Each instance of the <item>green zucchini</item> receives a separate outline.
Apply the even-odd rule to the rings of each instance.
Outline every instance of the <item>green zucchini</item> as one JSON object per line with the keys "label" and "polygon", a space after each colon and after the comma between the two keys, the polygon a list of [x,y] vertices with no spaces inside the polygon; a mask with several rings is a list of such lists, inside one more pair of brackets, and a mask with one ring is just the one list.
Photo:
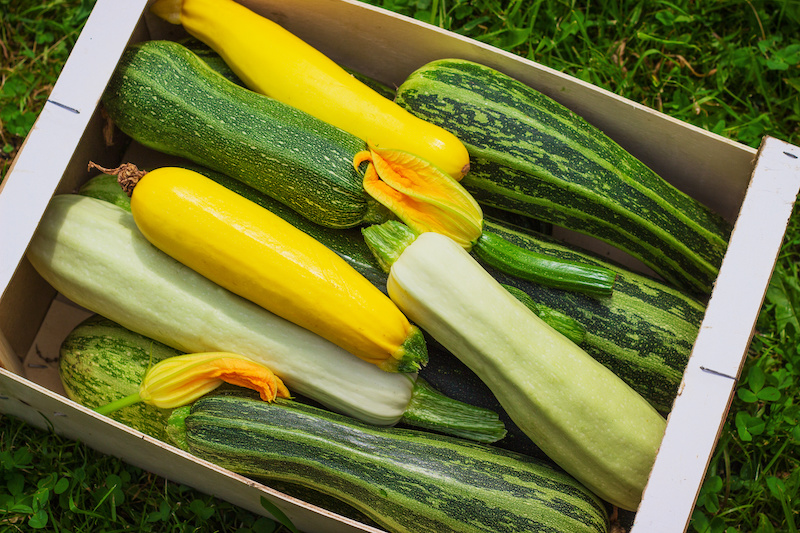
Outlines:
{"label": "green zucchini", "polygon": [[486,383],[510,417],[548,457],[602,498],[623,509],[635,510],[638,506],[667,423],[648,402],[617,376],[568,339],[551,328],[512,295],[453,240],[437,233],[424,233],[414,238],[410,229],[396,221],[364,229],[370,248],[392,265],[387,287],[389,295],[405,314],[463,362]]}
{"label": "green zucchini", "polygon": [[461,183],[480,203],[531,217],[593,236],[625,251],[651,268],[666,280],[681,288],[709,295],[727,245],[731,224],[671,185],[596,128],[550,98],[522,83],[491,68],[465,60],[443,59],[425,65],[410,75],[397,90],[396,102],[418,116],[448,129],[462,140],[471,155],[471,170]]}
{"label": "green zucchini", "polygon": [[167,154],[180,156],[241,181],[293,208],[313,222],[333,228],[345,228],[388,219],[391,213],[363,190],[361,177],[353,165],[354,155],[365,148],[363,141],[292,107],[252,92],[229,81],[184,46],[172,41],[147,41],[129,47],[123,54],[102,98],[103,105],[111,119],[123,132],[141,144]]}
{"label": "green zucchini", "polygon": [[[327,407],[377,425],[392,425],[404,418],[411,405],[416,377],[385,372],[305,330],[222,288],[177,262],[150,244],[138,230],[130,213],[108,202],[80,195],[62,194],[52,199],[29,246],[27,257],[40,275],[68,299],[133,331],[186,353],[225,351],[247,356],[266,365],[280,377],[293,394],[302,395]],[[426,402],[427,412],[414,413],[413,420],[423,419],[441,431],[469,435],[473,438],[489,441],[502,437],[504,430],[496,414],[438,395],[439,402]]]}
{"label": "green zucchini", "polygon": [[172,430],[194,455],[237,473],[261,480],[287,482],[307,487],[340,499],[362,512],[391,533],[431,532],[444,533],[544,531],[600,533],[608,530],[608,520],[604,504],[571,477],[548,465],[522,455],[453,438],[412,430],[368,426],[352,419],[291,401],[262,402],[252,397],[221,394],[202,398],[189,409],[177,415]]}
{"label": "green zucchini", "polygon": [[[86,319],[71,331],[60,345],[59,375],[68,397],[79,404],[94,409],[139,391],[139,386],[148,368],[160,361],[184,353],[131,331],[97,314]],[[163,441],[167,441],[165,428],[170,411],[143,403],[138,403],[111,413],[111,418]]]}

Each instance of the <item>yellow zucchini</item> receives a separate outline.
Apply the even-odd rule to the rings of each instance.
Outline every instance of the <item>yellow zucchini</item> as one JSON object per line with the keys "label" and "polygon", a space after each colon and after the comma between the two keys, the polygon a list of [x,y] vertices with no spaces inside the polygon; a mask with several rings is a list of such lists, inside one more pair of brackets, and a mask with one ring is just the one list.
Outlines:
{"label": "yellow zucchini", "polygon": [[159,0],[151,7],[154,13],[169,22],[182,25],[188,33],[205,43],[217,52],[250,89],[290,105],[333,125],[377,147],[404,150],[428,161],[460,181],[469,169],[469,154],[460,139],[444,129],[417,117],[361,82],[325,55],[272,21],[231,0]]}
{"label": "yellow zucchini", "polygon": [[335,253],[313,238],[266,209],[194,171],[175,167],[162,167],[151,172],[134,175],[131,186],[125,182],[124,171],[120,172],[120,183],[131,192],[131,209],[137,226],[148,241],[168,255],[207,278],[285,319],[313,332],[355,355],[387,371],[414,372],[427,362],[427,352],[423,335],[404,315],[389,298]]}

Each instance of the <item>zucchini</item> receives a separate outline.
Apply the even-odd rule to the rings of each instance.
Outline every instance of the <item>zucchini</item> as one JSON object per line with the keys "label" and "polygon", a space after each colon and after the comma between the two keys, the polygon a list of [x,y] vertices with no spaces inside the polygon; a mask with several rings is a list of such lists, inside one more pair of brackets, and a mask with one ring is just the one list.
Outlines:
{"label": "zucchini", "polygon": [[[416,376],[385,372],[301,327],[297,326],[226,290],[174,260],[150,244],[137,229],[131,213],[104,201],[80,195],[63,194],[53,197],[28,248],[27,258],[43,278],[68,299],[133,331],[186,353],[221,351],[236,353],[264,364],[282,379],[292,393],[304,396],[329,408],[377,425],[392,425],[401,420],[409,408]],[[467,432],[487,441],[500,439],[504,432],[496,416],[481,409],[474,409],[439,395],[438,412],[429,410],[429,423],[438,424],[440,431]]]}
{"label": "zucchini", "polygon": [[333,126],[280,102],[252,92],[229,81],[184,46],[172,41],[147,41],[129,47],[124,53],[104,93],[102,103],[111,120],[126,134],[141,144],[160,152],[183,157],[195,163],[237,179],[293,208],[313,222],[332,228],[354,227],[372,221],[384,221],[390,217],[389,211],[364,192],[361,177],[353,165],[354,155],[366,147],[363,141]]}
{"label": "zucchini", "polygon": [[385,529],[395,533],[428,531],[442,533],[545,531],[598,533],[607,531],[608,521],[604,504],[571,477],[549,465],[518,454],[424,432],[397,428],[374,428],[349,418],[290,401],[278,400],[269,404],[238,395],[220,394],[201,398],[188,410],[177,411],[172,430],[194,455],[246,476],[267,481],[287,482],[307,487],[340,499],[368,516]]}
{"label": "zucchini", "polygon": [[459,245],[441,234],[425,233],[416,237],[403,224],[392,222],[364,229],[364,233],[371,248],[392,264],[387,286],[389,295],[408,316],[475,372],[492,391],[510,417],[548,457],[606,501],[625,510],[635,510],[639,503],[667,423],[650,404],[617,376],[568,339],[551,328],[506,290]]}
{"label": "zucchini", "polygon": [[164,167],[130,176],[126,172],[132,165],[124,165],[118,169],[120,182],[131,197],[131,210],[137,226],[148,241],[170,256],[219,285],[302,327],[319,335],[358,357],[390,372],[416,372],[428,362],[424,337],[418,328],[410,323],[389,298],[336,254],[315,239],[266,209],[197,172],[179,167]]}
{"label": "zucchini", "polygon": [[[188,37],[179,41],[178,42],[197,55],[210,67],[230,81],[238,85],[245,86],[244,82],[239,78],[221,56],[206,44],[199,40],[192,37]],[[379,94],[390,100],[394,100],[394,89],[379,81],[364,74],[341,65],[344,70]]]}
{"label": "zucchini", "polygon": [[152,12],[169,22],[182,25],[187,32],[216,50],[250,89],[290,105],[380,147],[396,149],[415,154],[431,162],[459,181],[469,168],[469,155],[458,138],[446,130],[418,118],[357,79],[329,58],[279,25],[232,0],[161,0],[153,4]]}
{"label": "zucchini", "polygon": [[[84,320],[69,333],[60,346],[59,375],[68,397],[79,404],[95,409],[129,395],[138,392],[140,384],[148,368],[162,360],[184,353],[122,327],[108,319],[96,314]],[[163,441],[168,441],[165,430],[170,411],[141,402],[118,410],[108,415],[113,419]]]}
{"label": "zucchini", "polygon": [[593,236],[623,250],[644,263],[669,282],[681,288],[701,294],[709,294],[726,249],[731,227],[724,219],[668,183],[595,127],[543,94],[510,77],[491,68],[465,60],[443,59],[425,65],[410,75],[397,90],[396,102],[421,117],[447,128],[464,141],[471,156],[471,172],[461,183],[482,204],[524,215]]}

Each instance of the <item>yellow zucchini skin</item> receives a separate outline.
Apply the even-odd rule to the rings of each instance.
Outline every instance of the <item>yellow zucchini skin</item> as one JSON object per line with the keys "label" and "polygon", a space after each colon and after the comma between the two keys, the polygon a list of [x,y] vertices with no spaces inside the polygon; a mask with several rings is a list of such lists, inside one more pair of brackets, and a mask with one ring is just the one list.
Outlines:
{"label": "yellow zucchini skin", "polygon": [[160,0],[151,7],[154,13],[170,22],[182,25],[189,33],[215,50],[251,90],[264,94],[308,113],[378,147],[404,150],[425,159],[460,181],[469,169],[469,155],[463,143],[454,135],[442,128],[417,117],[361,82],[325,55],[272,21],[231,0]]}
{"label": "yellow zucchini skin", "polygon": [[135,186],[131,198],[131,210],[138,228],[151,243],[168,255],[207,278],[285,319],[313,332],[355,355],[388,371],[413,372],[428,361],[423,335],[405,316],[389,298],[330,249],[271,212],[194,171],[175,167],[162,167],[144,175]]}

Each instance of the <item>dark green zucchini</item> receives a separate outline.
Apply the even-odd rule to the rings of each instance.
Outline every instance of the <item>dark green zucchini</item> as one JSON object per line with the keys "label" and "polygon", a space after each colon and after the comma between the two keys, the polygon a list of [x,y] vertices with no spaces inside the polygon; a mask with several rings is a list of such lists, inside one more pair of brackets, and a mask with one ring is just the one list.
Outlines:
{"label": "dark green zucchini", "polygon": [[112,122],[130,137],[145,146],[167,154],[180,156],[241,181],[289,206],[316,223],[334,228],[345,228],[387,219],[391,214],[363,190],[361,177],[353,165],[354,155],[366,147],[363,141],[292,107],[255,93],[231,82],[184,46],[172,41],[147,41],[132,46],[125,51],[105,91],[102,102]]}
{"label": "dark green zucchini", "polygon": [[683,289],[709,295],[727,245],[731,225],[695,200],[672,186],[596,128],[553,100],[519,81],[488,67],[465,60],[446,59],[431,62],[411,74],[397,90],[396,102],[420,117],[448,129],[462,140],[471,155],[471,170],[461,183],[480,203],[588,234],[623,250],[640,260],[669,282]]}
{"label": "dark green zucchini", "polygon": [[199,399],[187,414],[176,415],[172,433],[186,431],[182,440],[192,454],[237,473],[261,480],[293,483],[333,496],[362,512],[390,532],[431,532],[442,533],[546,531],[561,532],[606,532],[608,527],[605,505],[585,488],[562,471],[523,455],[432,433],[394,428],[376,428],[342,416],[291,401],[263,402],[252,396],[220,394]]}

